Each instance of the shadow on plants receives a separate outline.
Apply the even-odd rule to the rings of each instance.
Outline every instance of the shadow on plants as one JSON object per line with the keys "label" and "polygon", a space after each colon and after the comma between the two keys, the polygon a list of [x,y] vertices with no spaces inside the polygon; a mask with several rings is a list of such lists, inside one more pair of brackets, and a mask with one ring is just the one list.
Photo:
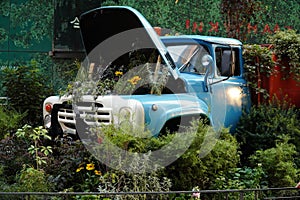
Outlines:
{"label": "shadow on plants", "polygon": [[[283,102],[275,99],[267,104],[256,105],[251,108],[249,113],[244,113],[241,118],[239,123],[236,129],[235,135],[240,145],[241,150],[242,154],[241,159],[242,165],[249,165],[249,156],[253,154],[258,150],[265,150],[276,146],[276,140],[282,136],[287,135],[292,138],[289,142],[294,144],[297,148],[298,153],[300,150],[300,125],[299,121],[298,116],[299,111],[295,108],[285,101]],[[299,164],[299,158],[297,162]]]}

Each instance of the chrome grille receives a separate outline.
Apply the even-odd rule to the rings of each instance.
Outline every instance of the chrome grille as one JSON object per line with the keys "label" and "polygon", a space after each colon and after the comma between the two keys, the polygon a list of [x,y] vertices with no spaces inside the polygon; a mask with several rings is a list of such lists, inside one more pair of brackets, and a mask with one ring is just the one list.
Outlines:
{"label": "chrome grille", "polygon": [[[102,104],[96,103],[82,102],[77,104],[80,115],[80,119],[81,118],[89,125],[110,124],[111,124],[112,120],[111,108],[105,108]],[[76,125],[75,118],[75,114],[73,110],[69,104],[68,106],[64,106],[58,109],[58,122],[63,125],[67,128],[76,130],[75,129],[75,123]]]}

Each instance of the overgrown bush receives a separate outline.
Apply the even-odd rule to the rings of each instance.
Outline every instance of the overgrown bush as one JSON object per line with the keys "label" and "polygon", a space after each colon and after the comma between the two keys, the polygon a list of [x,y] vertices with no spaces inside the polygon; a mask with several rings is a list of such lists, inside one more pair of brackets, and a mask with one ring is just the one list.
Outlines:
{"label": "overgrown bush", "polygon": [[42,123],[42,114],[41,110],[43,101],[46,97],[52,94],[51,87],[44,83],[47,83],[43,75],[40,71],[40,67],[36,61],[31,61],[30,63],[23,65],[17,65],[13,67],[6,66],[3,70],[3,85],[5,88],[5,96],[9,98],[9,105],[13,108],[18,112],[27,114],[24,120],[23,124],[27,123],[35,126]]}
{"label": "overgrown bush", "polygon": [[4,173],[4,168],[2,164],[0,166],[0,191],[8,191],[9,189],[9,184],[7,184],[7,179],[5,178],[7,178]]}
{"label": "overgrown bush", "polygon": [[250,158],[252,165],[257,165],[257,163],[260,163],[263,170],[266,173],[265,182],[267,182],[269,188],[292,187],[295,186],[299,179],[299,171],[295,163],[295,158],[298,154],[294,145],[287,142],[291,139],[287,136],[281,136],[276,142],[275,147],[263,150],[257,150]]}
{"label": "overgrown bush", "polygon": [[23,166],[23,165],[32,166],[34,165],[34,161],[32,157],[28,152],[29,145],[24,139],[18,138],[15,136],[11,136],[5,138],[0,141],[0,163],[2,166],[3,171],[3,175],[0,176],[4,178],[8,184],[14,184],[15,182],[15,178],[16,174],[22,170]]}
{"label": "overgrown bush", "polygon": [[245,73],[244,74],[247,80],[252,96],[252,101],[257,103],[255,98],[261,96],[265,99],[270,96],[269,95],[265,85],[264,84],[264,77],[269,77],[274,71],[275,63],[272,59],[272,52],[269,47],[254,44],[252,45],[244,45],[243,56],[245,64],[244,63],[244,67]]}
{"label": "overgrown bush", "polygon": [[200,149],[206,135],[209,127],[205,126],[201,126],[193,142],[188,150],[177,160],[169,166],[167,166],[165,172],[172,181],[172,190],[190,190],[197,186],[201,189],[209,189],[214,181],[220,173],[225,172],[237,167],[239,160],[238,144],[233,136],[229,134],[229,130],[225,129],[221,132],[220,138],[217,140],[210,153],[208,153],[205,157],[201,158],[200,156]]}
{"label": "overgrown bush", "polygon": [[[66,137],[65,138],[57,140],[53,147],[53,152],[48,165],[44,169],[49,175],[49,181],[55,186],[54,191],[71,191],[84,192],[108,191],[112,192],[147,191],[153,191],[168,190],[170,187],[170,181],[162,176],[160,172],[148,173],[142,170],[144,166],[143,167],[138,164],[141,162],[135,162],[130,166],[142,169],[139,174],[129,173],[119,169],[109,167],[95,158],[86,148],[81,141],[68,141]],[[112,125],[105,128],[105,134],[115,144],[127,151],[144,152],[151,148],[156,149],[162,145],[166,141],[162,140],[160,143],[158,138],[151,138],[147,139],[134,137],[125,133],[123,129],[118,129]],[[148,164],[146,159],[141,161],[146,165]],[[149,144],[153,144],[156,143],[153,147]],[[104,158],[107,155],[101,154]],[[125,164],[120,161],[120,165]],[[133,198],[133,196],[124,198]]]}
{"label": "overgrown bush", "polygon": [[214,186],[218,189],[239,189],[260,188],[266,186],[262,179],[266,177],[264,171],[263,172],[260,162],[256,167],[252,168],[246,166],[242,168],[234,168],[220,175],[214,182]]}
{"label": "overgrown bush", "polygon": [[[229,169],[231,170],[224,172],[223,172],[216,178],[213,184],[212,188],[215,189],[221,190],[240,189],[248,189],[263,188],[267,186],[265,181],[264,183],[266,176],[260,164],[253,168],[248,167],[238,168]],[[249,200],[255,199],[255,193],[251,192],[249,193],[245,193],[244,199]],[[239,193],[231,194],[229,194],[229,199],[236,200],[240,199]]]}
{"label": "overgrown bush", "polygon": [[[41,150],[43,146],[52,145],[52,154],[47,155],[47,165],[42,165],[43,171],[27,166],[35,166],[37,160],[29,151],[33,141],[27,133],[23,137],[7,137],[0,142],[0,163],[2,167],[2,175],[3,190],[8,191],[16,190],[23,191],[28,187],[32,191],[38,190],[59,192],[64,191],[88,192],[93,191],[108,192],[150,191],[190,190],[194,188],[203,189],[242,189],[251,187],[280,186],[269,183],[269,177],[274,176],[270,180],[283,179],[284,186],[293,185],[292,180],[297,180],[298,171],[293,160],[296,154],[295,146],[287,142],[274,142],[274,147],[267,147],[263,150],[254,149],[249,160],[249,167],[238,168],[240,155],[238,151],[239,145],[235,137],[231,135],[227,129],[222,130],[217,140],[208,140],[209,150],[204,156],[200,156],[204,141],[209,138],[210,127],[201,123],[185,131],[197,130],[187,151],[167,167],[155,168],[150,161],[151,153],[169,144],[175,136],[171,133],[160,137],[137,137],[147,135],[147,132],[136,132],[126,124],[118,128],[112,125],[98,130],[95,140],[100,148],[108,138],[115,146],[123,149],[128,153],[145,153],[143,157],[138,156],[131,161],[130,167],[140,172],[137,174],[128,172],[122,167],[128,163],[126,154],[122,155],[120,160],[112,167],[98,160],[86,147],[81,141],[73,141],[66,138],[58,138],[54,141],[40,140],[37,147]],[[272,104],[264,106],[259,115],[253,116],[260,116],[268,110],[273,114],[272,122],[277,120],[274,116],[284,113]],[[32,179],[40,182],[40,188],[31,188],[29,180],[24,180],[20,177],[31,177],[34,173]],[[287,119],[281,123],[288,123],[288,127],[281,127],[283,132],[296,126]],[[119,198],[127,199],[134,198],[142,199],[146,196],[129,196]],[[291,110],[286,109],[286,118],[294,117]],[[107,151],[108,155],[102,154],[103,159],[113,155],[114,151]],[[271,136],[281,140],[283,134]],[[154,167],[151,172],[144,170],[150,167]],[[161,200],[169,197],[161,195]],[[43,152],[39,152],[39,156],[44,156]],[[251,118],[246,123],[255,120]],[[171,150],[171,154],[178,153]],[[249,131],[253,129],[247,127]],[[258,143],[262,141],[256,139]]]}
{"label": "overgrown bush", "polygon": [[47,180],[47,176],[43,170],[39,170],[31,167],[27,167],[25,166],[16,177],[16,180],[15,191],[22,192],[47,192],[50,190],[50,186]]}
{"label": "overgrown bush", "polygon": [[[100,176],[100,183],[98,189],[99,192],[138,192],[142,191],[147,192],[157,191],[161,192],[165,192],[170,190],[172,184],[170,179],[166,177],[161,174],[162,169],[157,171],[154,168],[152,172],[148,172],[141,170],[140,173],[129,173],[122,170],[118,170],[112,169],[104,174],[103,176]],[[167,195],[144,195],[133,195],[119,196],[120,199],[157,199],[159,196],[159,199],[169,199]],[[144,168],[140,164],[141,161],[145,165],[150,165],[147,159],[148,154],[136,163],[132,163],[132,167],[139,168]],[[138,156],[136,159],[140,159]]]}
{"label": "overgrown bush", "polygon": [[[103,165],[93,157],[79,140],[75,141],[69,141],[67,138],[56,140],[52,147],[53,152],[49,158],[49,162],[44,168],[45,172],[49,175],[49,180],[55,187],[51,188],[56,192],[63,191],[97,191],[98,184],[93,185],[85,182],[90,182],[93,180],[89,180],[88,174],[82,174],[83,171],[77,170],[82,166],[85,170],[86,164],[93,163],[96,169],[100,171],[103,175],[106,169],[102,167]],[[94,170],[90,171],[94,173]]]}
{"label": "overgrown bush", "polygon": [[241,158],[242,164],[246,165],[249,163],[247,158],[258,150],[264,150],[276,147],[276,140],[282,136],[287,135],[294,139],[289,142],[292,143],[297,147],[297,151],[300,152],[300,125],[298,117],[297,119],[298,112],[294,107],[290,107],[287,102],[272,101],[268,104],[264,104],[252,107],[249,113],[244,113],[241,118],[237,126],[235,135],[241,147],[242,156]]}
{"label": "overgrown bush", "polygon": [[47,136],[48,131],[41,126],[37,127],[34,128],[29,125],[25,124],[22,128],[17,130],[15,134],[17,137],[22,139],[27,143],[29,147],[27,148],[29,155],[30,153],[35,161],[35,165],[36,169],[40,169],[42,166],[47,164],[49,154],[52,153],[52,147],[48,145],[49,146],[44,146],[46,140],[50,140],[51,138],[48,134]]}
{"label": "overgrown bush", "polygon": [[[234,137],[229,134],[227,129],[222,131],[220,139],[216,141],[213,150],[201,159],[199,155],[201,146],[207,133],[208,127],[200,125],[189,149],[176,161],[165,168],[156,168],[155,164],[151,173],[146,169],[151,169],[152,163],[149,159],[152,152],[163,147],[173,140],[174,135],[170,134],[160,137],[137,137],[137,134],[146,136],[147,132],[143,133],[139,132],[135,134],[133,129],[129,135],[127,127],[117,128],[112,125],[101,129],[98,139],[94,138],[100,146],[104,144],[102,142],[108,139],[115,145],[123,149],[127,152],[136,153],[146,153],[142,158],[138,156],[129,164],[126,155],[121,155],[122,159],[115,163],[114,168],[102,163],[90,154],[82,143],[78,141],[70,143],[66,142],[59,143],[54,147],[51,161],[45,170],[50,176],[49,180],[56,186],[55,191],[112,191],[116,192],[137,191],[167,191],[171,189],[176,190],[190,190],[196,186],[202,189],[208,189],[213,182],[213,180],[217,178],[219,173],[225,172],[231,169],[236,168],[239,161],[238,145]],[[114,151],[108,151],[106,156],[102,151],[101,158],[112,158]],[[138,174],[127,172],[123,167],[130,164],[131,170],[138,170]],[[173,151],[170,151],[171,154],[177,154]]]}
{"label": "overgrown bush", "polygon": [[[152,153],[171,141],[173,137],[171,134],[164,137],[153,137],[149,131],[145,131],[138,129],[132,129],[131,125],[125,122],[121,127],[117,127],[114,125],[109,125],[102,127],[97,127],[92,129],[91,134],[96,133],[96,134],[93,138],[96,143],[91,144],[100,149],[100,151],[92,153],[97,159],[97,156],[101,156],[101,161],[106,160],[108,161],[99,165],[99,161],[94,165],[96,170],[100,170],[101,174],[98,179],[98,191],[103,192],[136,192],[143,191],[147,192],[154,191],[169,191],[171,187],[171,180],[163,174],[164,168],[161,166],[157,166],[158,164],[153,163],[152,157]],[[84,165],[80,164],[78,170],[80,175],[89,176],[94,178],[95,174],[91,171],[85,170]],[[120,196],[119,199],[145,199],[145,195],[127,195],[125,196]],[[85,188],[89,183],[88,181],[82,182],[79,184]],[[120,155],[118,151],[114,150],[118,148],[124,150]],[[161,199],[166,199],[167,197],[162,194]],[[161,159],[156,157],[155,162]],[[174,154],[174,152],[167,152]],[[157,196],[152,198],[156,199]],[[107,143],[106,141],[111,141]],[[158,155],[163,157],[163,155]]]}
{"label": "overgrown bush", "polygon": [[4,106],[0,106],[0,140],[7,136],[9,136],[13,133],[21,126],[21,122],[25,114],[21,114],[17,112],[13,109],[9,109],[8,107]]}
{"label": "overgrown bush", "polygon": [[299,56],[300,48],[300,34],[297,34],[295,30],[288,30],[286,31],[279,31],[277,32],[269,38],[270,43],[273,45],[273,50],[275,54],[277,57],[278,64],[281,68],[282,74],[285,76],[281,77],[285,79],[289,78],[293,78],[295,80],[300,81],[300,54]]}
{"label": "overgrown bush", "polygon": [[[47,138],[46,130],[40,127],[33,128],[29,125],[25,125],[22,129],[18,129],[16,133],[6,137],[0,141],[0,164],[3,170],[3,174],[8,184],[13,184],[16,182],[15,175],[20,174],[29,173],[30,168],[35,169],[44,173],[40,170],[42,165],[46,164],[46,162],[49,158],[48,157],[52,150],[51,146],[43,146],[47,142],[44,138],[49,139],[49,135]],[[37,172],[31,172],[34,173],[39,173]],[[19,176],[22,177],[22,175]]]}

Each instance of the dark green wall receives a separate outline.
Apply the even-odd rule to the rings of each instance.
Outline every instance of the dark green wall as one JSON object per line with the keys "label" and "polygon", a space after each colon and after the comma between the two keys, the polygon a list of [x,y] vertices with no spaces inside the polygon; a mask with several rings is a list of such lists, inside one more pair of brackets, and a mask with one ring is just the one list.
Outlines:
{"label": "dark green wall", "polygon": [[[3,62],[8,61],[12,62],[21,59],[28,59],[38,52],[47,53],[51,52],[54,57],[65,58],[77,56],[83,51],[79,30],[75,28],[71,22],[82,13],[88,10],[104,5],[126,5],[131,6],[139,10],[150,22],[154,26],[159,26],[173,30],[175,32],[186,34],[196,34],[226,36],[226,29],[224,26],[224,17],[221,12],[221,2],[227,2],[223,0],[191,0],[187,1],[183,0],[141,0],[137,1],[131,0],[119,0],[111,1],[99,0],[0,0],[0,60]],[[261,2],[259,11],[255,13],[256,17],[249,21],[251,26],[257,26],[257,32],[251,31],[244,43],[265,43],[268,35],[272,33],[266,33],[266,25],[270,27],[270,31],[273,32],[276,26],[283,30],[289,28],[296,30],[300,30],[300,4],[299,0],[291,0],[287,1],[283,0],[265,0],[256,2]],[[218,23],[218,30],[211,28]]]}

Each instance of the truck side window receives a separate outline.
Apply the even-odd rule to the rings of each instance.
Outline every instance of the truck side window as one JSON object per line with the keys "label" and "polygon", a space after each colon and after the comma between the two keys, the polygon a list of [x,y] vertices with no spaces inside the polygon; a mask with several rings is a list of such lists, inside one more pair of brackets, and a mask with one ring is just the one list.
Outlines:
{"label": "truck side window", "polygon": [[235,76],[239,76],[240,74],[240,65],[239,58],[238,49],[233,48],[229,48],[217,47],[215,50],[217,70],[218,75],[221,76],[228,76],[228,74],[231,74],[226,70],[224,71],[225,66],[224,68],[222,65],[225,65],[229,63],[233,68],[234,72],[233,75]]}

